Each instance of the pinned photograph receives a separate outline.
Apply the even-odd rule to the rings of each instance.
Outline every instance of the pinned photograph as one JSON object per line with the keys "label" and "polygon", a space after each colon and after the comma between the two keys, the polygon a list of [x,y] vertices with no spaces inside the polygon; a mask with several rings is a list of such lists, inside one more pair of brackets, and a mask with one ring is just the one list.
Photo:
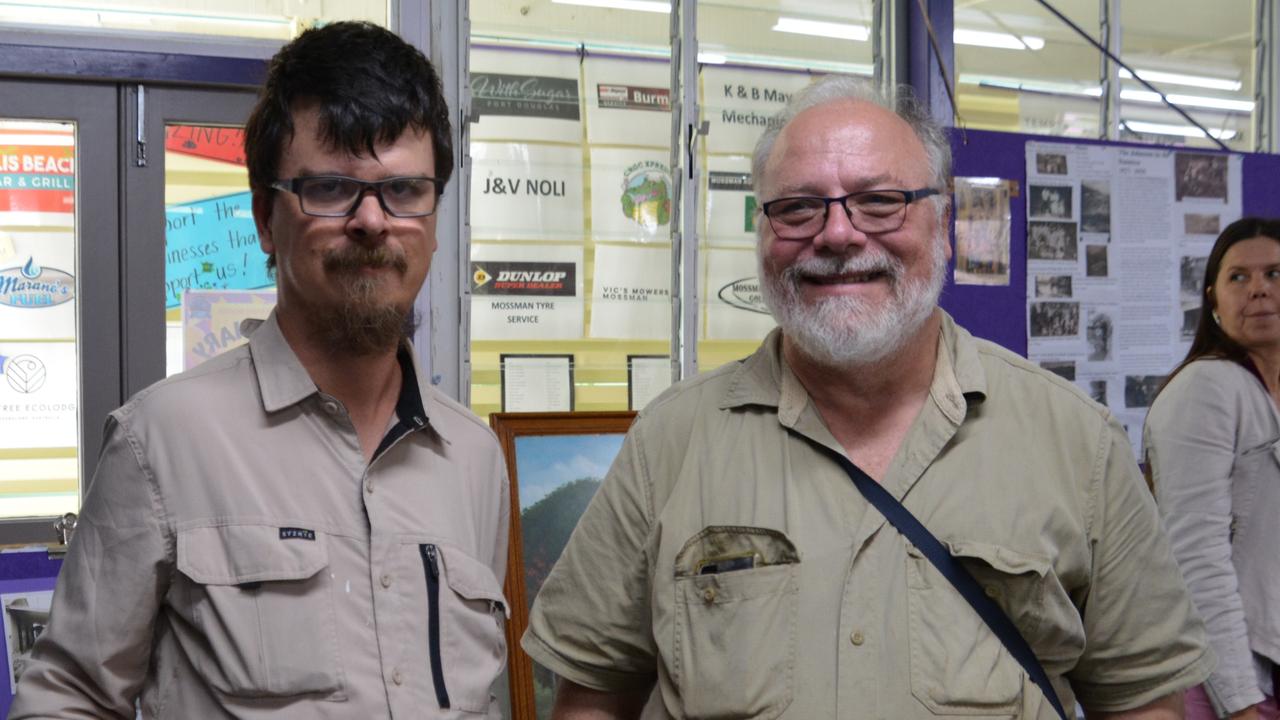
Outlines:
{"label": "pinned photograph", "polygon": [[1059,276],[1037,276],[1035,284],[1035,298],[1072,298],[1072,277],[1068,275]]}
{"label": "pinned photograph", "polygon": [[1175,154],[1176,199],[1180,201],[1186,198],[1218,199],[1227,202],[1228,198],[1228,159],[1226,155],[1179,152]]}
{"label": "pinned photograph", "polygon": [[1165,378],[1163,375],[1127,375],[1125,379],[1125,408],[1145,408],[1149,407]]}
{"label": "pinned photograph", "polygon": [[1089,394],[1092,399],[1102,405],[1107,405],[1107,380],[1091,380],[1089,383]]}
{"label": "pinned photograph", "polygon": [[6,645],[8,649],[8,666],[11,688],[17,688],[17,683],[25,668],[36,640],[43,633],[48,623],[53,590],[7,593],[0,596],[0,602],[5,610],[3,619]]}
{"label": "pinned photograph", "polygon": [[1064,175],[1068,174],[1068,164],[1066,155],[1059,153],[1036,153],[1036,173],[1043,174]]}
{"label": "pinned photograph", "polygon": [[1201,303],[1200,292],[1201,283],[1205,274],[1208,258],[1204,256],[1182,256],[1180,260],[1180,297],[1184,306],[1193,304],[1197,306]]}
{"label": "pinned photograph", "polygon": [[1079,335],[1080,305],[1076,302],[1049,301],[1032,303],[1030,310],[1030,336],[1035,337],[1071,337]]}
{"label": "pinned photograph", "polygon": [[955,283],[970,285],[1009,285],[1010,245],[1010,208],[1008,183],[998,178],[968,178],[956,177],[955,183],[956,220]]}
{"label": "pinned photograph", "polygon": [[1067,220],[1072,219],[1072,188],[1068,186],[1041,186],[1031,185],[1028,192],[1031,217]]}
{"label": "pinned photograph", "polygon": [[1184,233],[1190,235],[1210,235],[1217,236],[1221,231],[1221,222],[1219,214],[1188,213],[1184,215]]}
{"label": "pinned photograph", "polygon": [[1074,222],[1028,222],[1028,260],[1066,260],[1075,261],[1078,257],[1078,246],[1077,227]]}
{"label": "pinned photograph", "polygon": [[1184,307],[1181,331],[1181,338],[1185,341],[1189,341],[1193,339],[1200,320],[1202,310],[1202,306],[1198,304],[1192,307]]}
{"label": "pinned photograph", "polygon": [[1086,277],[1108,277],[1108,246],[1104,245],[1085,245]]}
{"label": "pinned photograph", "polygon": [[1111,361],[1112,357],[1113,322],[1109,313],[1098,311],[1090,311],[1086,329],[1086,338],[1089,349],[1088,360],[1095,362]]}
{"label": "pinned photograph", "polygon": [[1061,377],[1070,382],[1074,382],[1076,375],[1076,367],[1074,361],[1040,361],[1040,367]]}
{"label": "pinned photograph", "polygon": [[1106,180],[1087,180],[1081,182],[1081,231],[1093,233],[1110,233],[1111,211],[1111,200],[1110,182]]}

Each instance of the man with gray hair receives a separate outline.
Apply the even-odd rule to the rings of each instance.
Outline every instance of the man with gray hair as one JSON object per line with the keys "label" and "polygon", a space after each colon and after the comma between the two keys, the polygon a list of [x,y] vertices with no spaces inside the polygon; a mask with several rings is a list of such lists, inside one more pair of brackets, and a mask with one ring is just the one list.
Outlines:
{"label": "man with gray hair", "polygon": [[[1070,385],[1006,350],[971,337],[937,306],[949,257],[948,140],[908,97],[889,103],[863,80],[828,76],[798,94],[757,145],[752,172],[760,207],[758,251],[761,287],[779,325],[753,356],[682,383],[645,408],[536,601],[523,645],[533,658],[562,677],[554,718],[787,718],[1054,718],[1053,696],[1067,709],[1080,702],[1093,718],[1181,718],[1178,692],[1207,676],[1213,662],[1123,431],[1108,412]],[[1029,646],[1044,677],[1016,658],[1007,633],[995,633],[930,560],[938,553],[963,567]],[[867,500],[878,492],[897,501],[941,541],[923,552]]]}

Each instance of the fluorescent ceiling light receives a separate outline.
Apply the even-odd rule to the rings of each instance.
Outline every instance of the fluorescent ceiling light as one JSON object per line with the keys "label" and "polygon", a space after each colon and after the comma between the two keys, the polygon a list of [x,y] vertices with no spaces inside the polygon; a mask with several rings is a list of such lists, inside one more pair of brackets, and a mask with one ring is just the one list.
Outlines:
{"label": "fluorescent ceiling light", "polygon": [[706,52],[699,52],[697,58],[698,62],[705,64],[723,64],[727,63],[728,57],[722,54]]}
{"label": "fluorescent ceiling light", "polygon": [[[1172,125],[1137,121],[1123,120],[1122,124],[1131,131],[1150,134],[1170,135],[1186,137],[1202,138],[1206,137],[1205,133],[1197,127],[1182,125]],[[1227,130],[1209,129],[1209,135],[1215,138],[1225,140],[1234,138],[1237,133],[1233,130]]]}
{"label": "fluorescent ceiling light", "polygon": [[[1142,69],[1137,69],[1137,74],[1140,79],[1150,82],[1157,82],[1215,89],[1235,92],[1241,89],[1242,83],[1238,81],[1201,76],[1172,73]],[[1118,72],[1121,78],[1130,79],[1134,76],[1122,67]]]}
{"label": "fluorescent ceiling light", "polygon": [[867,41],[870,31],[866,26],[784,17],[780,17],[772,29],[776,31],[858,41]]}
{"label": "fluorescent ceiling light", "polygon": [[1041,50],[1045,44],[1044,38],[1025,36],[1020,37],[1005,33],[999,33],[962,29],[955,29],[953,35],[953,41],[957,44],[996,48]]}
{"label": "fluorescent ceiling light", "polygon": [[960,83],[1011,90],[1065,95],[1088,96],[1097,97],[1101,95],[1101,89],[1096,86],[1087,86],[1076,84],[1041,81],[1036,81],[1000,76],[992,76],[966,73],[960,75]]}
{"label": "fluorescent ceiling light", "polygon": [[[1254,105],[1253,101],[1236,100],[1177,94],[1165,94],[1166,98],[1175,105],[1209,108],[1245,112],[1252,112]],[[1159,94],[1151,91],[1131,89],[1123,89],[1120,94],[1120,99],[1151,103],[1162,103]]]}
{"label": "fluorescent ceiling light", "polygon": [[556,4],[562,4],[626,10],[660,13],[670,13],[670,2],[666,0],[551,0]]}

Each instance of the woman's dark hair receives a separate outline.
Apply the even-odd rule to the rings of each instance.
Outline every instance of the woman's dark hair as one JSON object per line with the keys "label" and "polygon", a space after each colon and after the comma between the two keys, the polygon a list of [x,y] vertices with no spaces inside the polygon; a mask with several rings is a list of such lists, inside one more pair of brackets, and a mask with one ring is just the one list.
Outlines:
{"label": "woman's dark hair", "polygon": [[366,22],[339,22],[307,30],[282,48],[270,62],[262,92],[245,128],[245,147],[250,185],[253,192],[265,192],[276,179],[283,149],[294,135],[293,112],[300,103],[314,103],[319,112],[321,138],[333,147],[358,155],[372,155],[377,142],[395,142],[408,128],[429,133],[433,145],[437,191],[441,191],[452,173],[453,151],[449,114],[438,77],[426,56],[388,30]]}
{"label": "woman's dark hair", "polygon": [[1202,308],[1192,343],[1187,355],[1167,377],[1161,389],[1166,385],[1188,364],[1202,358],[1220,358],[1234,361],[1256,372],[1245,348],[1226,334],[1212,316],[1216,305],[1216,300],[1210,291],[1217,279],[1226,253],[1233,246],[1242,241],[1264,236],[1280,244],[1280,220],[1251,217],[1247,217],[1236,221],[1227,226],[1218,237],[1207,259],[1204,278],[1201,287]]}

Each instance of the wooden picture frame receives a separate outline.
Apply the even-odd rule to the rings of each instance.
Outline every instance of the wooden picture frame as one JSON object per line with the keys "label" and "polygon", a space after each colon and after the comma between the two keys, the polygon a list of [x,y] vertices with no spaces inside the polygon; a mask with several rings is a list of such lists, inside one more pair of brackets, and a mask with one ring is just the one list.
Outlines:
{"label": "wooden picture frame", "polygon": [[[531,472],[537,456],[536,446],[545,444],[549,449],[572,438],[573,452],[595,454],[595,467],[606,470],[616,453],[613,442],[620,448],[622,439],[636,416],[635,411],[603,411],[594,412],[492,413],[490,423],[502,447],[510,480],[510,516],[508,562],[504,591],[510,607],[511,616],[506,628],[511,706],[511,719],[516,720],[538,720],[534,665],[520,646],[520,639],[528,625],[528,613],[533,594],[526,586],[527,565],[523,538],[522,513],[541,504],[541,500],[561,491],[565,502],[572,501],[585,510],[583,481],[593,479],[589,476],[563,478],[564,482],[542,495],[536,503],[528,504],[529,495],[547,490],[548,483],[557,479],[539,469],[535,479],[552,478],[535,486],[531,485],[535,478]],[[520,471],[522,464],[517,441],[521,438],[540,438],[546,441],[526,443],[526,486],[530,491],[522,504]],[[546,572],[563,545],[553,553],[555,557],[545,557],[540,545],[537,572]],[[567,538],[566,528],[558,528],[550,543]],[[603,480],[604,472],[599,470],[599,480]],[[561,461],[574,459],[557,456]]]}

